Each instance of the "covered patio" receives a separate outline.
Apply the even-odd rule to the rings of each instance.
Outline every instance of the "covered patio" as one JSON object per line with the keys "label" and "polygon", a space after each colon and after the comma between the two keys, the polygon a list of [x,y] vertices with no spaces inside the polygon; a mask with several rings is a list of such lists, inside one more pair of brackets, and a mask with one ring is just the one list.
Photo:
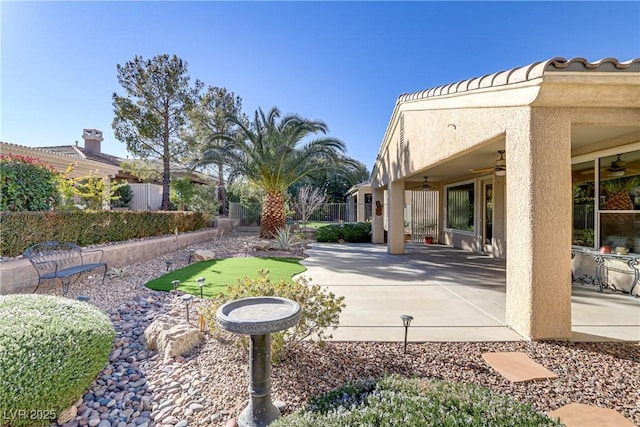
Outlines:
{"label": "covered patio", "polygon": [[[516,341],[525,339],[508,326],[505,320],[506,308],[506,268],[503,260],[441,245],[408,244],[404,255],[390,255],[384,245],[364,244],[318,244],[305,252],[310,256],[302,262],[308,269],[303,275],[313,278],[313,282],[327,287],[329,291],[345,298],[346,307],[340,318],[340,327],[332,333],[335,341],[402,341],[404,332],[400,315],[407,314],[414,317],[409,330],[409,341],[460,341],[464,342],[491,341]],[[595,287],[575,283],[571,290],[571,341],[640,341],[640,299],[623,294],[609,292],[599,293]]]}
{"label": "covered patio", "polygon": [[[568,340],[574,337],[574,323],[581,315],[576,309],[572,285],[572,254],[577,246],[595,254],[600,249],[635,257],[622,272],[628,280],[637,280],[640,253],[640,58],[625,61],[609,58],[591,62],[583,58],[553,58],[544,61],[421,91],[401,95],[397,100],[371,175],[372,201],[378,208],[372,218],[372,243],[386,244],[388,253],[398,255],[410,252],[405,238],[408,204],[406,194],[408,190],[438,193],[437,216],[426,220],[425,225],[436,224],[438,242],[480,256],[504,260],[505,277],[504,316],[498,319],[527,340]],[[471,274],[484,274],[479,267],[471,268]],[[583,275],[603,277],[600,270]]]}

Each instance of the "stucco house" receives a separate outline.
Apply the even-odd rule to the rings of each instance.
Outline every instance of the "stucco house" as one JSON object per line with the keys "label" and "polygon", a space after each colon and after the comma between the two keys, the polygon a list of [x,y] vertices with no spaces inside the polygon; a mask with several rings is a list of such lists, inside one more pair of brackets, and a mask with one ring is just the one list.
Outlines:
{"label": "stucco house", "polygon": [[[108,184],[112,181],[128,181],[133,189],[133,199],[130,207],[135,210],[156,210],[160,208],[162,199],[162,186],[160,185],[163,167],[162,162],[154,160],[141,160],[125,159],[106,153],[102,150],[103,134],[100,130],[85,128],[82,135],[84,145],[79,145],[77,141],[72,145],[66,145],[35,147],[31,147],[4,142],[0,142],[0,153],[5,154],[20,155],[39,159],[48,163],[60,172],[65,172],[70,165],[74,165],[69,177],[80,178],[93,174],[103,178]],[[171,171],[173,177],[188,177],[192,183],[201,185],[208,184],[216,184],[218,179],[209,175],[193,171],[181,165],[173,165]],[[150,181],[142,183],[137,177],[132,175],[123,168],[124,163],[141,162],[147,164],[152,169],[157,170],[157,182]],[[106,209],[109,204],[105,204]]]}
{"label": "stucco house", "polygon": [[571,333],[572,248],[581,247],[595,252],[603,246],[640,253],[640,58],[622,62],[612,57],[592,62],[583,58],[555,58],[414,93],[403,94],[398,98],[371,174],[373,205],[385,205],[373,215],[373,243],[384,243],[386,229],[388,253],[401,254],[405,251],[404,226],[405,190],[422,187],[428,176],[429,191],[438,191],[438,235],[441,243],[506,260],[506,323],[522,336],[531,339],[570,339]]}

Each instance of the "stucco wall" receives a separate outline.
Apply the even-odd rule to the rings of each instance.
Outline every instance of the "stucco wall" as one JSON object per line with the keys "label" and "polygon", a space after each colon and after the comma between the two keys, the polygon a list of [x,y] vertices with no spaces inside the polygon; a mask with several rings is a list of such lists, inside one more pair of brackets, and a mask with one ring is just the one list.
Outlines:
{"label": "stucco wall", "polygon": [[[203,231],[179,234],[177,244],[174,236],[170,236],[138,241],[108,245],[99,247],[104,253],[102,260],[108,264],[108,268],[125,266],[141,262],[173,252],[177,249],[183,249],[194,244],[206,242],[215,239],[217,229],[208,229]],[[28,293],[34,290],[38,282],[38,276],[33,266],[25,258],[20,258],[0,264],[0,294],[21,293]]]}

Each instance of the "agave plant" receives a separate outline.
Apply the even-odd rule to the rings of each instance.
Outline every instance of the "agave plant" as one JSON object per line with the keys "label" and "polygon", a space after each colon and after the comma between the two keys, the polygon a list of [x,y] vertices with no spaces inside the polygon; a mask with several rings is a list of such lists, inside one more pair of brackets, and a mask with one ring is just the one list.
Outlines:
{"label": "agave plant", "polygon": [[272,246],[274,249],[287,251],[291,249],[293,245],[299,244],[296,234],[292,230],[290,225],[285,225],[284,227],[278,228],[274,234],[274,240]]}

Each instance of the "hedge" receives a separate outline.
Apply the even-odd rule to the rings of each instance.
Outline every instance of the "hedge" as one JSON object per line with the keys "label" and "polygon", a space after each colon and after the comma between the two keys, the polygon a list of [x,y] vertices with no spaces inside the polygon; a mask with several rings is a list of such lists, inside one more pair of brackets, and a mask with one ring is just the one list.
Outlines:
{"label": "hedge", "polygon": [[338,242],[339,240],[343,240],[347,242],[353,242],[362,243],[371,241],[371,223],[363,222],[359,222],[357,223],[335,224],[319,227],[316,231],[315,237],[318,242]]}
{"label": "hedge", "polygon": [[49,212],[2,212],[0,216],[0,228],[2,232],[0,243],[0,255],[10,257],[19,255],[30,246],[37,243],[54,240],[74,243],[84,246],[173,234],[176,228],[180,232],[195,231],[208,227],[211,218],[208,214],[191,212],[149,212],[105,211]]}

